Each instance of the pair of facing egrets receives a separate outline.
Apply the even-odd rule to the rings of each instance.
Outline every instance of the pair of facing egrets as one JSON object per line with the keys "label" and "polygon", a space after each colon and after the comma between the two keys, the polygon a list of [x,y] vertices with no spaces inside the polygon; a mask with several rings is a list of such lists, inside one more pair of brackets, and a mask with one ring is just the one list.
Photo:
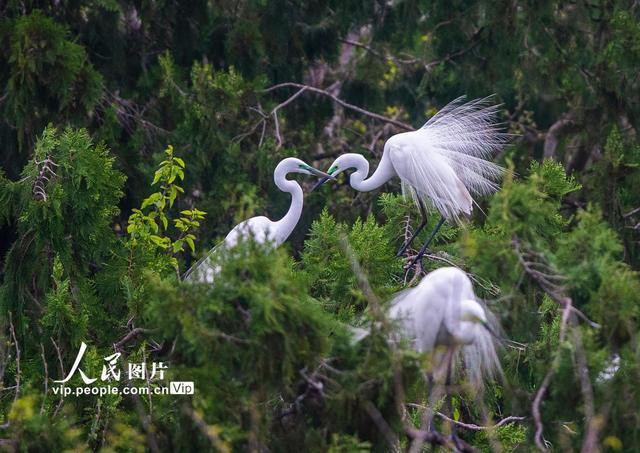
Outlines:
{"label": "pair of facing egrets", "polygon": [[[487,195],[497,191],[503,168],[488,160],[508,143],[509,135],[501,132],[496,120],[499,107],[482,98],[464,104],[462,98],[458,98],[443,108],[419,130],[394,135],[385,143],[383,155],[375,172],[368,179],[369,163],[362,155],[349,153],[336,158],[326,174],[295,158],[286,158],[279,163],[274,172],[275,185],[282,191],[291,194],[291,204],[283,219],[273,221],[263,216],[251,218],[235,226],[221,243],[185,273],[185,280],[211,283],[218,270],[211,259],[219,248],[233,248],[242,237],[250,236],[260,244],[269,240],[277,247],[288,238],[300,219],[303,206],[303,190],[296,181],[287,179],[289,173],[299,173],[322,178],[316,187],[346,170],[354,170],[350,177],[350,186],[359,191],[372,191],[394,177],[400,177],[404,192],[412,196],[422,216],[422,221],[410,239],[403,244],[398,253],[402,254],[427,223],[427,211],[436,209],[441,215],[441,219],[411,264],[421,259],[431,241],[444,221],[459,222],[461,218],[470,216],[475,202],[472,195]],[[438,345],[444,345],[457,350],[461,345],[467,368],[475,382],[479,381],[481,375],[493,375],[499,365],[485,309],[477,302],[470,282],[465,273],[455,268],[445,268],[429,273],[416,288],[407,289],[396,296],[389,312],[392,317],[401,321],[403,331],[412,341],[415,348],[422,352],[430,351]]]}

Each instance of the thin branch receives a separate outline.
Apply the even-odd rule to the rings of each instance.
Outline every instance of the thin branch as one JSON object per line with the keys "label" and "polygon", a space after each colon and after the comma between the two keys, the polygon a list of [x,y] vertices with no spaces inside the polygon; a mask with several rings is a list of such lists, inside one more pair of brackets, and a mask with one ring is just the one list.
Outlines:
{"label": "thin branch", "polygon": [[[15,404],[19,396],[20,391],[21,379],[21,353],[18,341],[15,333],[15,329],[12,320],[12,314],[13,313],[9,312],[9,325],[10,329],[11,337],[13,341],[16,352],[16,381],[14,398],[13,403]],[[5,429],[10,426],[10,422],[7,420],[5,424],[0,425],[0,428]]]}
{"label": "thin branch", "polygon": [[41,353],[41,357],[43,362],[45,374],[44,381],[44,393],[40,410],[40,414],[44,413],[44,407],[46,399],[48,392],[48,379],[49,381],[48,366],[47,361],[45,355],[44,347],[41,341],[40,343]]}
{"label": "thin branch", "polygon": [[134,328],[129,332],[120,340],[113,345],[114,349],[119,352],[124,352],[124,345],[138,336],[152,331],[150,329],[140,328]]}
{"label": "thin branch", "polygon": [[[536,446],[542,451],[547,451],[548,449],[545,441],[543,437],[543,426],[540,409],[540,405],[543,398],[547,391],[558,364],[559,359],[559,355],[556,355],[554,362],[544,378],[535,396],[532,406],[532,414],[536,425],[535,440]],[[572,305],[571,299],[568,298],[562,312],[559,337],[559,344],[563,343],[566,335],[566,329],[570,316]]]}
{"label": "thin branch", "polygon": [[449,62],[473,50],[480,42],[479,37],[484,28],[480,27],[469,39],[472,43],[467,47],[446,55],[442,58],[437,59],[430,62],[426,62],[417,58],[401,59],[394,56],[384,54],[374,49],[369,45],[353,40],[342,38],[338,38],[342,42],[365,50],[383,61],[392,61],[399,65],[421,65],[427,72],[431,72],[432,69],[439,64]]}
{"label": "thin branch", "polygon": [[635,214],[640,212],[640,207],[638,207],[624,214],[623,215],[624,219],[625,218],[629,217]]}
{"label": "thin branch", "polygon": [[344,38],[339,38],[339,41],[349,45],[363,49],[380,59],[387,61],[392,61],[398,64],[404,65],[425,64],[417,58],[403,59],[388,55],[383,54],[377,51],[370,46],[366,44],[356,41]]}
{"label": "thin branch", "polygon": [[546,133],[544,143],[544,152],[543,154],[544,158],[554,158],[559,140],[559,136],[565,133],[570,132],[576,128],[576,122],[572,113],[563,113],[555,123],[553,123]]}
{"label": "thin branch", "polygon": [[484,426],[480,425],[465,423],[458,421],[453,420],[440,412],[435,412],[438,416],[463,428],[476,431],[487,430],[491,430],[512,422],[525,420],[527,418],[523,416],[509,416],[502,419],[497,423],[493,425]]}
{"label": "thin branch", "polygon": [[[60,376],[66,376],[61,352],[58,346],[53,337],[49,337],[56,350],[60,368]],[[64,383],[61,385],[60,398],[59,402],[54,411],[53,416],[55,417],[58,412],[62,406],[64,401],[64,388],[65,384]]]}
{"label": "thin branch", "polygon": [[232,451],[229,447],[220,437],[218,431],[213,427],[207,424],[199,413],[184,405],[183,409],[184,413],[190,417],[198,428],[207,438],[215,449],[220,452],[226,453]]}
{"label": "thin branch", "polygon": [[21,378],[21,352],[17,338],[15,333],[15,329],[12,320],[12,314],[13,313],[9,312],[10,330],[11,334],[14,344],[16,352],[16,391],[14,397],[14,403],[18,398],[20,390]]}
{"label": "thin branch", "polygon": [[364,115],[382,122],[392,124],[407,131],[411,131],[415,130],[412,126],[406,123],[383,116],[346,102],[329,92],[325,90],[307,85],[290,82],[280,83],[261,91],[267,93],[278,89],[290,87],[302,89],[303,88],[308,92],[316,93],[328,97],[343,107],[357,112]]}
{"label": "thin branch", "polygon": [[[465,423],[452,419],[439,411],[435,411],[436,415],[445,420],[456,424],[456,425],[466,429],[477,431],[494,429],[504,425],[512,422],[525,420],[528,417],[522,416],[509,416],[502,419],[498,422],[492,425],[483,426],[475,424]],[[423,405],[412,403],[407,403],[407,406],[422,409],[427,409],[427,407]]]}
{"label": "thin branch", "polygon": [[381,431],[390,448],[394,452],[400,452],[400,444],[398,438],[383,417],[379,410],[375,406],[372,402],[367,400],[364,404],[364,408],[380,431]]}

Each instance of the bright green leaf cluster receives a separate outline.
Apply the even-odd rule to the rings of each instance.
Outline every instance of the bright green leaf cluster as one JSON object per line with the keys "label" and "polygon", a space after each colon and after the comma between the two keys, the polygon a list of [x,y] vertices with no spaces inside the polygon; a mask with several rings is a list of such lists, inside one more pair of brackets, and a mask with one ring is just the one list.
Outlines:
{"label": "bright green leaf cluster", "polygon": [[[193,254],[195,250],[195,236],[192,232],[200,226],[200,221],[205,218],[206,212],[196,209],[182,210],[179,218],[173,219],[174,227],[179,231],[179,236],[174,240],[166,236],[169,224],[169,216],[168,209],[172,207],[179,193],[184,193],[184,189],[177,183],[184,180],[185,161],[174,155],[174,147],[170,144],[165,151],[166,159],[161,162],[154,175],[152,185],[160,184],[160,190],[152,194],[143,200],[140,209],[133,209],[128,221],[127,231],[131,237],[131,246],[135,247],[141,243],[163,250],[174,255],[184,250],[184,244],[188,245]],[[178,267],[177,259],[173,255],[169,259],[174,268]]]}

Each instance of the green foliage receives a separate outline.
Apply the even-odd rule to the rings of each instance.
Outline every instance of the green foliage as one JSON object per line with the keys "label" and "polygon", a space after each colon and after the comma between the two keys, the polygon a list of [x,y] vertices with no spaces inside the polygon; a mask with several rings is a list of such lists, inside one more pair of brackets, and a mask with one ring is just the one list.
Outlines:
{"label": "green foliage", "polygon": [[[366,221],[356,220],[351,227],[337,222],[327,211],[323,211],[319,219],[312,225],[309,238],[305,243],[305,248],[302,254],[302,262],[315,294],[324,301],[330,311],[336,312],[340,319],[350,321],[355,313],[360,313],[367,305],[367,301],[352,270],[350,256],[351,252],[361,264],[364,272],[372,283],[374,290],[383,295],[387,295],[398,286],[393,277],[400,269],[400,262],[395,257],[384,228],[377,225],[373,217],[368,217]],[[350,244],[348,250],[344,243]]]}
{"label": "green foliage", "polygon": [[[472,98],[494,93],[515,144],[500,155],[509,170],[499,193],[479,203],[469,223],[443,226],[423,263],[426,271],[454,263],[470,273],[477,293],[498,316],[505,337],[523,344],[506,346],[501,353],[505,380],[489,384],[481,396],[462,391],[455,396],[453,417],[469,424],[516,414],[528,418],[488,431],[458,430],[463,439],[481,450],[529,450],[537,430],[530,415],[532,402],[548,372],[553,373],[540,405],[545,437],[555,450],[582,450],[590,423],[598,428],[597,449],[628,450],[638,444],[639,309],[640,225],[637,67],[640,63],[640,16],[634,2],[449,2],[224,1],[162,2],[41,2],[10,0],[3,3],[0,24],[0,371],[0,444],[19,451],[98,451],[162,450],[385,451],[389,444],[370,415],[372,403],[405,448],[409,446],[396,405],[395,367],[400,367],[406,402],[421,405],[429,403],[422,372],[430,363],[402,343],[395,357],[378,322],[369,336],[354,346],[345,323],[367,327],[375,315],[366,280],[383,306],[393,292],[416,282],[394,253],[420,220],[414,205],[399,194],[398,180],[389,181],[380,192],[357,193],[347,185],[348,173],[306,198],[303,216],[284,252],[247,243],[220,258],[221,272],[213,286],[178,283],[176,275],[239,222],[259,213],[277,219],[290,202],[274,185],[272,171],[282,157],[297,156],[321,169],[342,152],[361,152],[375,168],[386,139],[400,129],[350,109],[323,95],[276,85],[286,82],[303,82],[355,105],[417,127],[451,99],[465,93]],[[62,401],[50,388],[73,363],[80,341],[89,345],[81,367],[98,376],[105,358],[136,326],[146,329],[122,344],[123,361],[170,362],[171,379],[195,381],[196,396],[69,396]],[[413,247],[423,242],[440,218],[434,212]],[[574,308],[563,331],[562,305],[569,297]],[[417,427],[423,413],[412,405],[408,420]],[[447,425],[437,420],[434,428],[446,433]],[[356,276],[354,261],[364,270]]]}
{"label": "green foliage", "polygon": [[[173,241],[168,237],[162,235],[168,232],[169,220],[166,210],[172,208],[178,193],[184,193],[184,189],[176,181],[184,181],[185,160],[173,155],[174,149],[170,144],[165,151],[167,158],[159,164],[159,168],[155,173],[152,185],[160,184],[160,191],[153,193],[143,201],[140,209],[134,208],[128,220],[127,232],[131,237],[131,248],[140,245],[151,249],[156,248],[172,254],[176,254],[184,250],[185,243],[189,246],[192,252],[195,252],[195,235],[191,232],[200,226],[200,221],[205,218],[206,213],[195,208],[181,211],[181,216],[173,221],[174,227],[179,233],[178,238]],[[171,255],[170,262],[177,271],[179,261]],[[143,212],[146,208],[151,208],[148,213]]]}
{"label": "green foliage", "polygon": [[176,344],[174,355],[176,371],[183,379],[192,378],[198,382],[197,392],[201,397],[192,399],[193,408],[204,411],[207,422],[220,427],[222,437],[240,445],[247,441],[242,433],[253,431],[259,434],[260,440],[265,440],[273,413],[267,402],[279,397],[292,398],[301,370],[314,368],[330,346],[331,323],[316,301],[308,295],[305,279],[293,270],[284,252],[249,241],[241,244],[214,262],[221,270],[216,276],[216,284],[175,284],[149,275],[145,324],[158,329],[160,337]]}
{"label": "green foliage", "polygon": [[[102,78],[88,62],[85,49],[72,40],[67,29],[36,10],[34,13],[11,21],[5,18],[4,31],[7,35],[3,37],[9,45],[3,58],[8,64],[0,73],[0,79],[7,88],[7,97],[4,112],[18,132],[18,141],[24,146],[25,140],[42,129],[50,121],[54,121],[58,124],[68,121],[77,122],[94,109],[102,94]],[[33,111],[39,112],[34,116]]]}
{"label": "green foliage", "polygon": [[121,196],[125,177],[113,168],[113,159],[103,145],[94,145],[86,130],[68,129],[61,133],[52,127],[46,128],[36,146],[34,159],[25,166],[20,182],[13,184],[8,210],[15,215],[10,217],[11,223],[15,222],[20,240],[16,241],[8,252],[5,262],[5,283],[7,290],[2,306],[8,309],[30,303],[31,295],[49,287],[55,256],[64,270],[60,282],[67,276],[73,280],[80,279],[73,285],[76,289],[91,291],[90,284],[80,278],[90,273],[90,265],[98,263],[114,250],[115,242],[111,228],[112,217],[119,212],[117,204]]}

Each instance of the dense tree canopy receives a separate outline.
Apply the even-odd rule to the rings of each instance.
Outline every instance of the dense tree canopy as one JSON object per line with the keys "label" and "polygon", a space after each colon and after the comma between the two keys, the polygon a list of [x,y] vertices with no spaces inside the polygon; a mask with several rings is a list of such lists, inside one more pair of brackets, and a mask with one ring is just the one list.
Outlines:
{"label": "dense tree canopy", "polygon": [[[174,1],[66,0],[52,2],[6,0],[0,8],[0,451],[186,451],[359,451],[450,447],[448,416],[457,424],[463,450],[633,451],[640,442],[640,298],[640,147],[637,136],[640,118],[640,11],[636,2],[596,0],[590,2],[530,1]],[[222,257],[215,285],[182,283],[179,276],[241,221],[257,214],[279,219],[291,201],[273,185],[273,169],[282,158],[295,155],[324,171],[343,152],[359,152],[375,167],[390,135],[419,127],[448,102],[464,93],[470,98],[493,96],[512,142],[495,160],[508,168],[498,193],[482,200],[468,223],[444,226],[415,273],[394,252],[419,223],[418,212],[394,180],[378,191],[360,194],[347,186],[347,174],[309,194],[313,180],[296,176],[306,192],[303,217],[288,242],[277,250],[248,240]],[[505,341],[500,353],[504,374],[477,393],[461,379],[449,414],[442,402],[429,400],[428,357],[386,339],[396,327],[384,314],[392,293],[414,285],[427,272],[451,264],[468,271],[477,293],[497,316]],[[125,375],[130,363],[166,364],[164,382],[119,380],[109,385],[157,387],[171,381],[194,381],[195,395],[56,394],[83,344],[87,346],[80,367],[88,377],[99,377],[110,356]],[[371,334],[358,344],[350,340],[349,326],[371,328]],[[435,412],[430,432],[422,423],[426,404]],[[416,243],[424,240],[439,219],[435,213]],[[64,387],[84,386],[78,372]]]}

